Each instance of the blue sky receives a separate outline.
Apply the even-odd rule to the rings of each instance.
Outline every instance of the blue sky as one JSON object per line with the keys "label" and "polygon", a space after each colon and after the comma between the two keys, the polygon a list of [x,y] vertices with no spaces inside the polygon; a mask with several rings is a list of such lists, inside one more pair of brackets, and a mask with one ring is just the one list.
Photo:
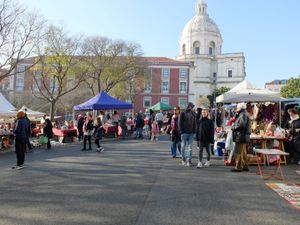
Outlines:
{"label": "blue sky", "polygon": [[[97,35],[139,43],[143,50],[145,56],[164,56],[173,58],[179,55],[179,49],[178,45],[180,34],[186,24],[193,16],[195,12],[195,4],[199,0],[86,0],[20,0],[20,2],[29,8],[37,11],[52,23],[58,25],[63,24],[71,34]],[[206,0],[210,17],[216,22],[220,29],[223,39],[223,53],[244,52],[246,59],[246,65],[247,79],[258,87],[263,87],[264,83],[277,79],[285,79],[298,76],[300,72],[299,56],[300,52],[300,12],[300,0]]]}

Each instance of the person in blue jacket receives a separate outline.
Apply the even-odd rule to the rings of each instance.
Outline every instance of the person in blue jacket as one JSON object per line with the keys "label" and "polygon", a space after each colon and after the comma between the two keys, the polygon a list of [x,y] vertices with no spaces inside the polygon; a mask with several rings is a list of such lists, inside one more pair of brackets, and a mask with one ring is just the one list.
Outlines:
{"label": "person in blue jacket", "polygon": [[23,165],[25,160],[25,156],[26,148],[28,140],[28,130],[29,126],[28,122],[25,117],[25,113],[23,111],[19,111],[17,114],[17,118],[14,131],[15,137],[15,150],[17,158],[17,165],[12,167],[12,169],[23,169]]}

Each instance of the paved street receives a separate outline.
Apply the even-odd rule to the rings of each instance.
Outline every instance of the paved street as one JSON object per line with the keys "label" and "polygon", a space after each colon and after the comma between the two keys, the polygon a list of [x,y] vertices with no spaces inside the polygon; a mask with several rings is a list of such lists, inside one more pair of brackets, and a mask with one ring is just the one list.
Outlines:
{"label": "paved street", "polygon": [[171,159],[169,152],[169,141],[151,142],[144,140],[115,141],[111,140],[104,143],[105,151],[101,153],[79,151],[82,146],[76,145],[57,148],[49,151],[42,149],[26,155],[26,168],[22,170],[11,170],[10,167],[15,164],[15,153],[8,153],[0,154],[0,225],[97,225],[102,224],[125,225],[195,225],[199,224],[208,225],[251,225],[255,224],[264,225],[295,225],[300,223],[300,213],[287,202],[266,186],[264,181],[255,173],[255,167],[251,167],[251,171],[237,174],[229,172],[230,168],[223,166],[222,160],[213,159],[211,168],[196,169],[196,167],[189,168],[181,165],[179,159]]}

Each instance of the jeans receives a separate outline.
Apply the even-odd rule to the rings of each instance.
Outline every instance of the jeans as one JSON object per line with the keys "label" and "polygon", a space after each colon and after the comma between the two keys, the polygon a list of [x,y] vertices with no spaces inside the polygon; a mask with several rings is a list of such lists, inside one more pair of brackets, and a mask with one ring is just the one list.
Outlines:
{"label": "jeans", "polygon": [[179,141],[176,142],[172,142],[171,147],[171,153],[174,158],[176,157],[177,153],[177,147],[180,155],[181,153],[181,142]]}
{"label": "jeans", "polygon": [[[192,146],[194,134],[193,133],[187,134],[189,133],[183,133],[181,136],[181,156],[183,161],[186,161],[187,157],[190,162],[192,159]],[[186,155],[185,149],[186,145],[188,147],[188,151]]]}
{"label": "jeans", "polygon": [[142,128],[138,127],[137,129],[136,127],[136,138],[142,138],[143,137],[142,132]]}
{"label": "jeans", "polygon": [[126,135],[126,127],[121,127],[122,129],[122,138],[125,139]]}

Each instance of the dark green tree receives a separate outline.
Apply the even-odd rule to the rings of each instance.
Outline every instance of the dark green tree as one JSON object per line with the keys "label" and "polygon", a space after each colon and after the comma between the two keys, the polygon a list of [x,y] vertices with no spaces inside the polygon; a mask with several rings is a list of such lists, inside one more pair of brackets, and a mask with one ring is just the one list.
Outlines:
{"label": "dark green tree", "polygon": [[221,95],[226,92],[230,90],[230,88],[226,87],[218,87],[212,94],[207,96],[208,100],[209,98],[210,104],[213,108],[213,103],[215,102],[215,98],[220,95]]}
{"label": "dark green tree", "polygon": [[300,95],[300,76],[297,77],[299,78],[292,78],[288,79],[286,86],[282,87],[281,90],[281,96],[285,98],[290,98],[299,97]]}

